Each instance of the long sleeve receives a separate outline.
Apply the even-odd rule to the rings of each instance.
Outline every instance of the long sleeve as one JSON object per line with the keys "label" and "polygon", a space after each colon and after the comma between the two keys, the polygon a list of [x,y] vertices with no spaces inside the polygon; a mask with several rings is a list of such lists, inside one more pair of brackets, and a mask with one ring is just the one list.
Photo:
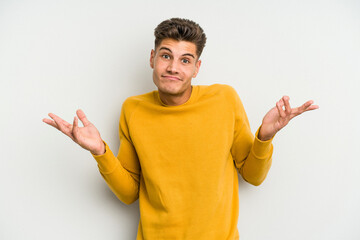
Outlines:
{"label": "long sleeve", "polygon": [[257,138],[259,129],[255,135],[255,139],[251,131],[249,122],[243,106],[237,94],[235,92],[235,128],[233,145],[231,151],[236,167],[239,171],[244,180],[256,186],[260,185],[264,181],[271,166],[273,148],[272,143],[272,139],[267,141],[262,141]]}
{"label": "long sleeve", "polygon": [[262,142],[253,136],[242,104],[235,90],[227,85],[216,84],[209,86],[193,86],[190,99],[181,106],[168,106],[162,103],[158,91],[128,98],[123,105],[120,120],[120,150],[116,158],[107,146],[104,156],[96,156],[101,174],[115,194],[125,203],[130,203],[139,198],[140,218],[137,239],[181,239],[214,240],[223,239],[232,240],[240,238],[237,228],[239,204],[238,191],[238,172],[250,183],[257,185],[263,181],[270,167],[272,147],[271,141]]}
{"label": "long sleeve", "polygon": [[138,199],[139,193],[140,164],[134,147],[131,142],[127,125],[124,106],[121,113],[119,128],[120,142],[120,147],[116,158],[106,143],[105,142],[106,148],[105,154],[97,156],[93,155],[98,164],[99,171],[106,182],[115,195],[122,201],[127,204],[131,204]]}

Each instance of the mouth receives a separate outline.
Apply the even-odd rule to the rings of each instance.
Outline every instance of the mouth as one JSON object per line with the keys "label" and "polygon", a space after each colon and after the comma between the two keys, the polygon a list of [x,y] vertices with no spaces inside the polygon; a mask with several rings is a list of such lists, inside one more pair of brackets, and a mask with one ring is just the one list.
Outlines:
{"label": "mouth", "polygon": [[162,75],[163,78],[170,80],[176,81],[180,81],[182,80],[178,77],[170,75]]}

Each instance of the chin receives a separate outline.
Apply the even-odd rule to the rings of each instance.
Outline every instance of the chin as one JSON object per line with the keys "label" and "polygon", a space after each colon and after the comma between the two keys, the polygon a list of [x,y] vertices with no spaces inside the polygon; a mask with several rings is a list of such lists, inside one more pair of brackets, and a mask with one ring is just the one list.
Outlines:
{"label": "chin", "polygon": [[181,90],[177,88],[167,87],[158,87],[159,92],[161,92],[168,95],[177,95],[181,94]]}
{"label": "chin", "polygon": [[181,94],[182,90],[182,86],[177,85],[179,84],[168,82],[164,83],[161,83],[155,84],[158,88],[159,92],[161,92],[165,94],[173,95],[177,95]]}

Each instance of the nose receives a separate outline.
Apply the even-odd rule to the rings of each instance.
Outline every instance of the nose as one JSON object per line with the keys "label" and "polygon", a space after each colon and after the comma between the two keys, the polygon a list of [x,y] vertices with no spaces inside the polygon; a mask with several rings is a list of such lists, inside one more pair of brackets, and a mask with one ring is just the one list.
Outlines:
{"label": "nose", "polygon": [[170,73],[175,74],[173,73],[178,73],[178,66],[174,60],[170,61],[169,62],[166,70]]}

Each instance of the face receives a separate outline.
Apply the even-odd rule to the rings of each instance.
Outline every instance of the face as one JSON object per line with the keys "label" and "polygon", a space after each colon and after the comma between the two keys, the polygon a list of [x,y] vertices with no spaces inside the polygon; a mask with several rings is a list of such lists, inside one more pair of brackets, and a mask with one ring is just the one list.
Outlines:
{"label": "face", "polygon": [[191,97],[191,82],[192,78],[195,78],[199,70],[201,63],[196,54],[196,45],[193,43],[185,41],[179,41],[171,39],[164,39],[156,49],[151,51],[150,65],[153,70],[153,80],[159,91],[160,97],[185,96]]}

